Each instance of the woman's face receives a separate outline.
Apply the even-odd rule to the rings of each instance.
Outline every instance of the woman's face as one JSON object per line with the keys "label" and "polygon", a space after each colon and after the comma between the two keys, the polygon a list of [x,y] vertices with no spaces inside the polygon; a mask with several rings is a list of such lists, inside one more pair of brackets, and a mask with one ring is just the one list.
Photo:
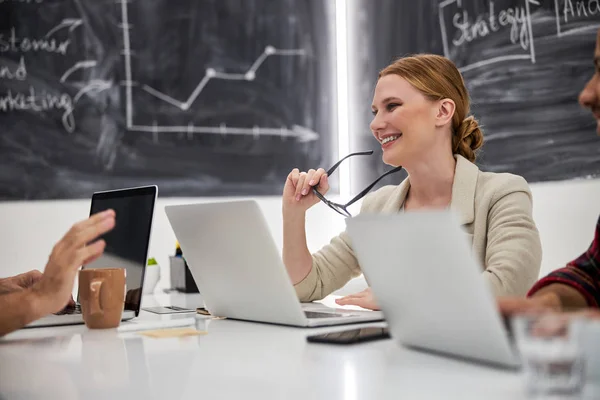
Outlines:
{"label": "woman's face", "polygon": [[436,124],[439,124],[439,107],[438,102],[429,100],[418,90],[407,81],[398,75],[390,74],[379,79],[375,89],[372,107],[374,117],[370,125],[371,131],[381,145],[383,152],[383,160],[387,165],[397,166],[401,165],[406,166],[419,159],[436,143]]}

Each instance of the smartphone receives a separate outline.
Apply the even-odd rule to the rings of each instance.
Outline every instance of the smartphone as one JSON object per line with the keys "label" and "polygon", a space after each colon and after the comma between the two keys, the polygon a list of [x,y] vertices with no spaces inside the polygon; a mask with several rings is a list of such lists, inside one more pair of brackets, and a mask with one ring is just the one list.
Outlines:
{"label": "smartphone", "polygon": [[307,336],[307,341],[312,342],[339,344],[350,344],[376,340],[390,338],[388,328],[372,327],[365,328],[360,328],[315,335]]}

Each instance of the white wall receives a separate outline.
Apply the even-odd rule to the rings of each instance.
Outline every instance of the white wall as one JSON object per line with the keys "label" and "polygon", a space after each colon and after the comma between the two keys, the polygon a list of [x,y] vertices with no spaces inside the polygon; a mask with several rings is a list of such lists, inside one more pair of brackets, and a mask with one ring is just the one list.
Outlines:
{"label": "white wall", "polygon": [[[595,223],[600,213],[600,180],[583,180],[558,183],[532,184],[534,199],[534,217],[540,230],[544,252],[542,275],[564,264],[584,251],[592,240]],[[35,268],[42,269],[55,242],[67,231],[71,224],[86,217],[89,211],[89,200],[70,200],[63,201],[0,202],[0,219],[2,223],[0,235],[0,247],[2,251],[2,261],[0,265],[0,276],[8,276]],[[175,238],[164,212],[164,206],[168,204],[204,201],[213,201],[217,199],[182,199],[159,199],[157,206],[150,247],[150,256],[156,257],[162,268],[160,287],[168,287],[168,256],[174,253]],[[344,219],[320,204],[309,212],[307,223],[309,249],[314,250],[318,249],[344,228]],[[281,202],[279,197],[258,198],[277,243],[281,247]],[[364,284],[358,279],[348,291],[358,289]]]}
{"label": "white wall", "polygon": [[600,179],[593,180],[583,180],[543,183],[531,185],[534,201],[534,218],[540,232],[543,249],[543,261],[540,275],[543,276],[577,257],[587,249],[593,239],[596,223],[600,214]]}
{"label": "white wall", "polygon": [[[54,244],[69,229],[72,224],[88,217],[90,200],[66,200],[64,201],[37,201],[0,203],[0,221],[2,221],[0,235],[0,248],[2,252],[2,261],[0,265],[0,277],[9,276],[32,269],[43,269]],[[157,202],[150,245],[149,256],[156,258],[161,267],[161,276],[160,287],[169,287],[168,256],[174,254],[176,240],[164,211],[164,206],[170,204],[226,200],[228,198],[188,198],[160,199]],[[310,250],[316,250],[329,241],[332,236],[344,229],[344,219],[320,203],[312,209],[307,219],[309,227],[308,242]],[[282,244],[281,203],[280,197],[262,197],[257,198],[272,231],[274,239],[280,248]]]}

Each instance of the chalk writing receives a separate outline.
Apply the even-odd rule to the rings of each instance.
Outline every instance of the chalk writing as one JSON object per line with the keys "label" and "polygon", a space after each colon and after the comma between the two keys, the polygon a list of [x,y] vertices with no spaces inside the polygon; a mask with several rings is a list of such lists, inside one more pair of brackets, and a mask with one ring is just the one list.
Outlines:
{"label": "chalk writing", "polygon": [[24,81],[27,77],[27,71],[24,59],[22,56],[18,65],[13,71],[9,66],[0,66],[0,79],[7,79],[12,80],[14,79]]}
{"label": "chalk writing", "polygon": [[32,52],[43,52],[54,53],[64,55],[66,54],[70,43],[69,39],[62,41],[54,39],[42,38],[44,39],[33,39],[25,37],[18,37],[13,26],[10,35],[0,34],[0,53],[9,52],[19,52],[23,53]]}
{"label": "chalk writing", "polygon": [[525,51],[529,48],[528,23],[525,7],[519,7],[509,8],[502,10],[496,15],[493,1],[489,1],[489,13],[478,15],[473,19],[469,14],[467,10],[455,13],[452,19],[453,25],[458,31],[456,37],[452,40],[452,44],[457,47],[482,37],[483,38],[492,33],[497,32],[503,27],[509,27],[510,31],[510,41],[515,44],[518,42]]}
{"label": "chalk writing", "polygon": [[[463,0],[443,0],[439,6],[439,18],[442,41],[445,56],[452,59],[453,55],[452,46],[456,49],[461,47],[465,48],[470,43],[491,35],[509,35],[510,43],[517,46],[506,46],[506,54],[499,55],[479,60],[472,60],[469,64],[459,65],[459,71],[464,72],[494,63],[512,60],[529,60],[535,64],[535,56],[534,41],[531,23],[531,5],[540,5],[537,0],[523,0],[523,6],[519,6],[497,9],[494,0],[488,2],[487,12],[476,14],[471,13],[463,6]],[[446,15],[451,18],[451,26],[446,30]],[[453,11],[448,10],[452,6]]]}
{"label": "chalk writing", "polygon": [[28,3],[39,4],[43,2],[45,0],[0,0],[0,4],[5,3]]}
{"label": "chalk writing", "polygon": [[581,0],[563,0],[562,11],[564,23],[568,23],[570,18],[578,18],[595,16],[600,14],[600,0],[591,0],[587,1]]}
{"label": "chalk writing", "polygon": [[554,0],[555,7],[557,36],[560,37],[566,34],[571,34],[600,27],[600,22],[597,17],[600,16],[600,0]]}
{"label": "chalk writing", "polygon": [[5,94],[0,96],[0,112],[32,111],[39,112],[51,110],[63,110],[64,112],[62,119],[63,125],[68,132],[73,132],[75,128],[75,122],[73,116],[73,102],[69,94],[55,94],[44,91],[37,93],[35,87],[29,87],[29,93],[17,92],[13,92],[10,90]]}

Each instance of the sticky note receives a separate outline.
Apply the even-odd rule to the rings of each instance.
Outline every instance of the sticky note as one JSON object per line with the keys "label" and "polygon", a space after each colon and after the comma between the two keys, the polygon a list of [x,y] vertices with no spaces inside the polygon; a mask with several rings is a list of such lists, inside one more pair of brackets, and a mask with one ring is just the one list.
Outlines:
{"label": "sticky note", "polygon": [[209,332],[203,331],[199,331],[193,328],[189,327],[183,327],[185,328],[166,329],[152,330],[140,332],[138,334],[154,338],[167,338],[182,337],[204,335]]}

